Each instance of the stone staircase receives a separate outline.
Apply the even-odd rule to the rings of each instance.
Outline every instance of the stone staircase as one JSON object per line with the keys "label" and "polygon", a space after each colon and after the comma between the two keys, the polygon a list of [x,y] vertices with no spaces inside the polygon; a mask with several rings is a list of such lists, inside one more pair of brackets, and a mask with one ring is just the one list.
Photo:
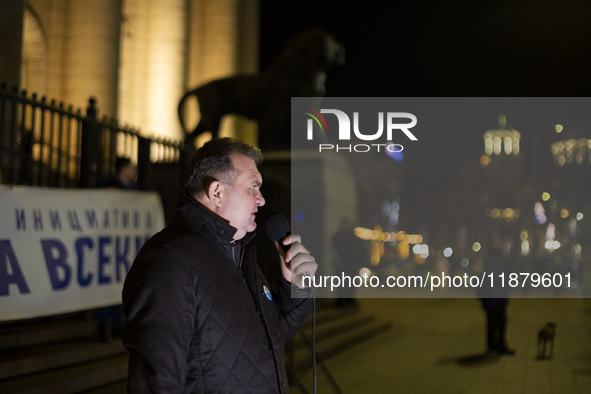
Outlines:
{"label": "stone staircase", "polygon": [[127,376],[127,352],[120,340],[107,344],[96,342],[96,322],[93,318],[76,315],[65,315],[42,319],[0,325],[0,393],[75,393],[125,380]]}
{"label": "stone staircase", "polygon": [[[90,317],[82,318],[78,315],[65,315],[40,320],[21,322],[0,325],[0,393],[24,393],[31,394],[64,393],[121,394],[126,392],[127,365],[128,355],[120,340],[107,344],[96,342],[96,321]],[[391,327],[391,323],[378,321],[375,316],[364,315],[358,307],[344,310],[333,308],[326,302],[319,301],[316,322],[316,348],[319,360],[325,360],[371,337],[387,330]],[[290,345],[293,351],[288,353],[288,367],[295,377],[304,375],[312,366],[311,339],[312,327],[311,318]]]}
{"label": "stone staircase", "polygon": [[[341,353],[352,347],[391,329],[393,323],[379,319],[373,315],[364,314],[360,308],[350,308],[342,309],[332,308],[327,305],[326,300],[320,300],[316,318],[316,344],[317,364]],[[296,379],[306,374],[313,366],[311,341],[312,337],[312,320],[310,317],[303,329],[288,346],[287,353],[287,367],[291,377],[290,383],[294,385]],[[319,368],[318,373],[321,373]]]}

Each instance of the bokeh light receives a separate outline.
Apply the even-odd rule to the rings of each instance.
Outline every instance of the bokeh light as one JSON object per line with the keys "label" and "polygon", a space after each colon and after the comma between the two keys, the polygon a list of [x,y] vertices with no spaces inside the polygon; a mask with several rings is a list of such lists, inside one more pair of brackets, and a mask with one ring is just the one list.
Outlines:
{"label": "bokeh light", "polygon": [[569,215],[569,211],[566,209],[561,209],[560,214],[561,218],[567,218]]}
{"label": "bokeh light", "polygon": [[481,156],[480,161],[481,165],[484,167],[488,166],[490,162],[490,157],[486,155],[482,155],[484,156]]}

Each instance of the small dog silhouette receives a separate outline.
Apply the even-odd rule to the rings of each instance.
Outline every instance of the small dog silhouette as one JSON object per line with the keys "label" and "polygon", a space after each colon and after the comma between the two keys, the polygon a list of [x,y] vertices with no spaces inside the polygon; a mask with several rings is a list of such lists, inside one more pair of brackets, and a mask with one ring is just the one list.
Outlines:
{"label": "small dog silhouette", "polygon": [[542,359],[546,358],[546,345],[549,344],[549,353],[548,358],[551,358],[553,355],[553,350],[554,340],[556,333],[556,323],[552,322],[548,322],[546,326],[539,331],[538,336],[538,358]]}

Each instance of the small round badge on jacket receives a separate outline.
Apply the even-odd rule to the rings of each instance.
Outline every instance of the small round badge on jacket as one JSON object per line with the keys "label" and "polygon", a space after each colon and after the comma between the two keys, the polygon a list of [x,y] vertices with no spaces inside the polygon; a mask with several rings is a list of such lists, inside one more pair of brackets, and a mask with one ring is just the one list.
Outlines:
{"label": "small round badge on jacket", "polygon": [[263,286],[263,291],[266,296],[269,300],[273,300],[272,295],[269,289],[264,285]]}

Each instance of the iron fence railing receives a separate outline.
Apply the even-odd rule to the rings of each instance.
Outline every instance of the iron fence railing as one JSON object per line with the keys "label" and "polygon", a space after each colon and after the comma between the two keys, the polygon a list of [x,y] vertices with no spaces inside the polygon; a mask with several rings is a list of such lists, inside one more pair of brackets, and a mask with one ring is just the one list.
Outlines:
{"label": "iron fence railing", "polygon": [[142,137],[138,129],[120,125],[117,120],[106,116],[99,118],[95,100],[91,98],[85,112],[55,101],[19,90],[15,87],[9,90],[4,83],[0,88],[0,183],[67,188],[96,188],[100,181],[115,172],[116,157],[128,157],[137,163],[139,170],[138,182],[141,190],[157,190],[162,198],[166,216],[169,218],[176,201],[176,196],[181,185],[183,169],[180,159],[182,146],[172,141]]}

